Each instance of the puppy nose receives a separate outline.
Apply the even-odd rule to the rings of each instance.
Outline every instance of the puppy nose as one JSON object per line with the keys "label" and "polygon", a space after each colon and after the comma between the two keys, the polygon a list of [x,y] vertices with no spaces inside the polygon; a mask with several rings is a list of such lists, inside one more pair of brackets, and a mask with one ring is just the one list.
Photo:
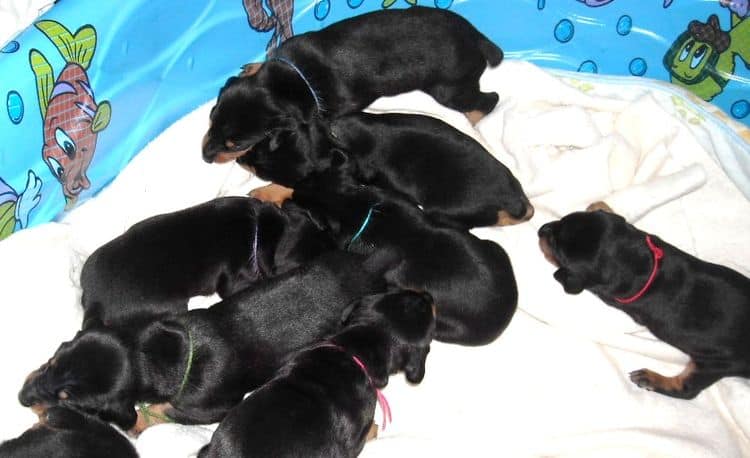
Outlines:
{"label": "puppy nose", "polygon": [[552,232],[552,224],[550,223],[545,223],[538,231],[538,236],[541,238],[545,238],[550,236]]}
{"label": "puppy nose", "polygon": [[522,219],[523,221],[527,221],[531,219],[535,212],[534,208],[529,202],[526,207],[526,211],[524,216]]}
{"label": "puppy nose", "polygon": [[32,383],[26,383],[24,385],[19,393],[18,398],[21,405],[25,407],[30,407],[38,402],[38,398],[37,391],[34,387]]}

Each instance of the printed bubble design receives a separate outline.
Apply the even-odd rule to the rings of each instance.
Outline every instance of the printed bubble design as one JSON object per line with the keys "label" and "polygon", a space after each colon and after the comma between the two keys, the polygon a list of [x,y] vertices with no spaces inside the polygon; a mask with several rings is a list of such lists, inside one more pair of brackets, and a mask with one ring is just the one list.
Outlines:
{"label": "printed bubble design", "polygon": [[539,10],[543,10],[546,6],[546,0],[537,0],[537,9]]}
{"label": "printed bubble design", "polygon": [[562,19],[556,24],[554,31],[554,35],[556,40],[562,43],[566,43],[570,41],[573,37],[575,33],[575,28],[573,24],[570,20],[566,19]]}
{"label": "printed bubble design", "polygon": [[6,101],[7,111],[10,121],[14,124],[18,124],[22,121],[24,114],[24,105],[23,100],[20,95],[17,91],[10,91],[7,95]]}
{"label": "printed bubble design", "polygon": [[452,6],[453,0],[435,0],[434,3],[435,7],[441,9],[448,9]]}
{"label": "printed bubble design", "polygon": [[357,8],[363,4],[364,0],[347,0],[347,3],[350,8]]}
{"label": "printed bubble design", "polygon": [[20,44],[16,41],[15,40],[8,42],[0,51],[2,53],[6,53],[8,54],[13,53],[19,50],[20,48]]}
{"label": "printed bubble design", "polygon": [[647,69],[647,62],[642,58],[638,57],[631,60],[629,64],[629,71],[631,75],[636,76],[642,76],[646,73]]}
{"label": "printed bubble design", "polygon": [[330,13],[330,9],[331,5],[329,0],[318,0],[314,7],[314,15],[317,20],[321,21],[325,19],[328,15]]}
{"label": "printed bubble design", "polygon": [[631,33],[633,23],[632,22],[632,18],[628,15],[624,15],[619,18],[616,26],[616,30],[619,36],[626,36]]}
{"label": "printed bubble design", "polygon": [[750,103],[746,100],[742,99],[734,102],[731,106],[730,112],[734,118],[738,119],[742,119],[746,117],[750,112]]}
{"label": "printed bubble design", "polygon": [[579,67],[577,71],[583,73],[594,73],[594,74],[598,73],[598,67],[596,63],[592,60],[587,60],[583,62],[582,62]]}

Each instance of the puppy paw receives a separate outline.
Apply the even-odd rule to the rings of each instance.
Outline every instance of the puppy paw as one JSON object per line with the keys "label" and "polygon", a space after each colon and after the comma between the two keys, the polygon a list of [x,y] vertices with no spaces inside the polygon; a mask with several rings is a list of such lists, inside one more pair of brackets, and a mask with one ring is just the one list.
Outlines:
{"label": "puppy paw", "polygon": [[615,213],[608,204],[602,201],[598,201],[589,205],[586,209],[587,212],[591,212],[599,210],[601,210],[608,213]]}
{"label": "puppy paw", "polygon": [[370,428],[366,437],[366,441],[368,441],[376,439],[378,435],[378,425],[374,422],[372,422]]}
{"label": "puppy paw", "polygon": [[630,380],[639,387],[650,391],[654,391],[656,386],[656,381],[655,376],[659,375],[647,369],[642,369],[631,372],[629,375]]}
{"label": "puppy paw", "polygon": [[684,373],[673,377],[667,377],[647,369],[641,369],[630,373],[630,377],[631,381],[641,388],[651,391],[655,391],[660,393],[674,396],[683,391],[684,387],[685,377]]}

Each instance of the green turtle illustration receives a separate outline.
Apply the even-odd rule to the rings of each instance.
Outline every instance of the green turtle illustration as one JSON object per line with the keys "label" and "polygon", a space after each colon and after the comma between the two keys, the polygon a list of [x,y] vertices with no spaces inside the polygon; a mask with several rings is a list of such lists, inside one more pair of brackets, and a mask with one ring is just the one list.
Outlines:
{"label": "green turtle illustration", "polygon": [[663,62],[670,75],[671,82],[686,88],[704,100],[709,101],[722,92],[724,88],[732,78],[736,66],[735,57],[739,57],[747,66],[750,59],[750,22],[731,12],[731,29],[727,31],[722,30],[717,15],[711,15],[706,23],[695,20],[690,22],[686,31],[682,33],[670,48],[664,57]]}
{"label": "green turtle illustration", "polygon": [[0,240],[4,239],[16,231],[28,227],[29,223],[29,217],[32,212],[38,205],[41,199],[41,194],[42,182],[33,170],[29,170],[27,174],[27,180],[25,188],[20,194],[16,191],[6,182],[0,177]]}
{"label": "green turtle illustration", "polygon": [[[384,0],[382,3],[382,8],[388,8],[395,4],[397,0]],[[415,5],[417,4],[417,0],[406,0],[406,2],[410,5]]]}

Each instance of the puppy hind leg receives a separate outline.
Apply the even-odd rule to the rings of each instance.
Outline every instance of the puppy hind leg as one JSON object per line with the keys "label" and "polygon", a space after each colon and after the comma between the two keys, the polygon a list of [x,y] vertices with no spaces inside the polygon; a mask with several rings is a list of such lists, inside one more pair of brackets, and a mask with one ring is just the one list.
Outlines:
{"label": "puppy hind leg", "polygon": [[429,94],[438,102],[448,107],[464,113],[472,124],[476,124],[485,115],[493,110],[498,102],[499,98],[498,94],[494,92],[488,93],[481,92],[479,86],[478,77],[473,76],[451,85],[436,85],[425,91]]}
{"label": "puppy hind leg", "polygon": [[667,377],[647,369],[638,370],[630,373],[630,378],[633,383],[642,388],[672,397],[683,399],[691,399],[697,396],[701,391],[727,375],[726,369],[717,370],[693,361],[692,360],[680,374],[672,377]]}

